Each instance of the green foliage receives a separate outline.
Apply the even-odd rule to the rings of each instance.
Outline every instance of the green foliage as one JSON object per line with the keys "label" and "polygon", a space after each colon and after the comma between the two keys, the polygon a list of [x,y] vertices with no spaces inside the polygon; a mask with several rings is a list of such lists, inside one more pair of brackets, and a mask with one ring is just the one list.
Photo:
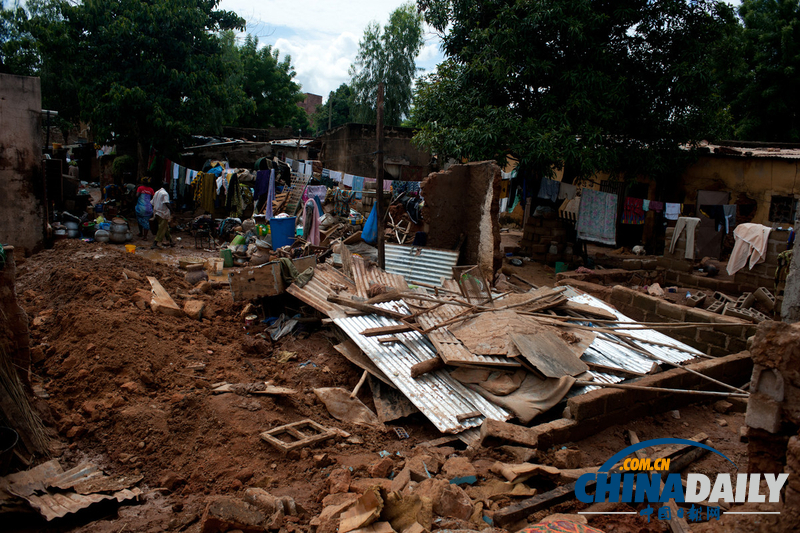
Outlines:
{"label": "green foliage", "polygon": [[732,79],[738,90],[731,109],[736,122],[736,136],[741,139],[765,141],[800,142],[800,102],[798,96],[800,89],[800,3],[796,0],[743,0],[738,10],[745,26],[742,34],[744,67]]}
{"label": "green foliage", "polygon": [[342,83],[336,90],[330,92],[326,103],[318,107],[315,113],[312,117],[312,122],[317,135],[323,132],[353,121],[352,113],[353,111],[353,92],[351,88],[348,84]]}
{"label": "green foliage", "polygon": [[115,158],[111,165],[111,173],[115,180],[118,180],[122,178],[124,173],[129,173],[133,174],[136,170],[137,165],[135,159],[129,155],[123,155]]}
{"label": "green foliage", "polygon": [[422,31],[422,15],[418,13],[412,3],[407,3],[395,10],[391,15],[388,24],[383,28],[376,22],[369,24],[359,44],[359,51],[354,64],[350,70],[354,104],[353,115],[354,120],[365,123],[374,123],[376,119],[377,88],[380,82],[384,82],[384,121],[386,125],[399,125],[403,119],[410,111],[412,99],[412,84],[417,71],[415,60],[424,43]]}
{"label": "green foliage", "polygon": [[296,104],[305,98],[298,83],[293,81],[296,74],[287,54],[281,62],[279,50],[270,46],[258,47],[258,39],[248,35],[239,51],[240,55],[242,84],[246,98],[254,110],[239,117],[237,125],[245,127],[265,128],[271,126],[283,127],[288,125],[297,130],[309,131],[309,124],[305,111]]}
{"label": "green foliage", "polygon": [[630,177],[643,172],[655,177],[673,177],[687,161],[687,153],[678,148],[682,145],[717,135],[722,97],[713,75],[715,53],[730,24],[736,24],[729,6],[710,0],[664,0],[657,2],[642,0],[521,0],[506,2],[481,2],[474,0],[419,0],[427,21],[444,35],[443,44],[448,59],[435,72],[418,82],[413,120],[421,129],[415,140],[445,156],[503,160],[510,154],[544,176],[552,172],[553,166],[567,165],[573,174],[586,176],[598,171],[623,172]]}

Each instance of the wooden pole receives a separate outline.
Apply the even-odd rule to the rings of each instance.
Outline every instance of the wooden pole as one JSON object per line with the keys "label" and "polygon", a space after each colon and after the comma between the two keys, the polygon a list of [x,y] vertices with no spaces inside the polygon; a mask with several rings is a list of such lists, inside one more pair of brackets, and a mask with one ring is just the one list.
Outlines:
{"label": "wooden pole", "polygon": [[609,388],[614,388],[626,390],[636,390],[673,393],[694,395],[722,397],[729,397],[748,398],[749,394],[696,390],[676,389],[656,387],[650,387],[627,384],[614,384],[590,381],[576,380],[573,385],[586,386],[595,386]]}
{"label": "wooden pole", "polygon": [[384,85],[382,81],[378,86],[376,131],[377,133],[377,183],[376,194],[377,236],[378,264],[381,269],[385,269],[384,224],[383,185],[384,173],[383,134],[384,104]]}

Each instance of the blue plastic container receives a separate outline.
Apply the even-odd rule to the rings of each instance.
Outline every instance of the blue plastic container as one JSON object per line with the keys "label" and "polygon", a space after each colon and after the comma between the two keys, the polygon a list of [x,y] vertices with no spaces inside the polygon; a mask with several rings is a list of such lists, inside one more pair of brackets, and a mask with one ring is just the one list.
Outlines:
{"label": "blue plastic container", "polygon": [[296,217],[284,217],[280,218],[270,218],[270,225],[272,237],[272,248],[276,250],[281,247],[294,244],[295,238],[295,233]]}

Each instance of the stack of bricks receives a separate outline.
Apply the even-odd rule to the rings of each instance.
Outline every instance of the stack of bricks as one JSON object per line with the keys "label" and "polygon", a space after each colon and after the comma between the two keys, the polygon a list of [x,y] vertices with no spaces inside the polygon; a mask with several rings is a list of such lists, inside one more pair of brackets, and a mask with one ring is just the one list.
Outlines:
{"label": "stack of bricks", "polygon": [[[573,254],[566,254],[569,223],[558,218],[554,212],[542,217],[529,217],[523,231],[523,237],[519,244],[523,254],[530,256],[532,260],[543,263],[552,264],[558,261],[570,263],[573,259]],[[557,254],[550,253],[551,246],[556,246]]]}
{"label": "stack of bricks", "polygon": [[[747,339],[755,333],[756,327],[751,321],[732,316],[725,316],[706,310],[679,305],[623,286],[614,286],[609,300],[620,312],[640,322],[701,323],[723,323],[732,325],[725,327],[678,327],[673,330],[665,329],[660,331],[710,356],[719,357],[745,350],[747,345]],[[714,300],[724,308],[725,302]]]}

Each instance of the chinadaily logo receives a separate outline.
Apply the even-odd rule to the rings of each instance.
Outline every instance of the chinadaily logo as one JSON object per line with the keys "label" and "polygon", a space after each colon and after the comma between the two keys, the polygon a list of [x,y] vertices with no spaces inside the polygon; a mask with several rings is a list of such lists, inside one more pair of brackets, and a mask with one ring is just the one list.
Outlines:
{"label": "chinadaily logo", "polygon": [[[742,511],[728,510],[733,504],[752,503],[778,503],[781,491],[788,478],[787,473],[777,474],[766,473],[736,474],[723,473],[711,474],[689,473],[684,480],[673,464],[673,460],[667,457],[646,457],[640,450],[657,446],[674,445],[702,448],[720,456],[738,469],[735,463],[722,453],[704,443],[676,438],[660,438],[636,443],[611,456],[595,473],[582,474],[575,484],[575,496],[582,502],[588,504],[607,502],[648,505],[639,511],[621,512],[583,512],[579,514],[638,514],[648,521],[654,520],[671,520],[677,517],[692,522],[719,520],[725,514],[744,514],[749,515],[780,514],[780,511]],[[762,493],[761,479],[765,480],[766,488]]]}

